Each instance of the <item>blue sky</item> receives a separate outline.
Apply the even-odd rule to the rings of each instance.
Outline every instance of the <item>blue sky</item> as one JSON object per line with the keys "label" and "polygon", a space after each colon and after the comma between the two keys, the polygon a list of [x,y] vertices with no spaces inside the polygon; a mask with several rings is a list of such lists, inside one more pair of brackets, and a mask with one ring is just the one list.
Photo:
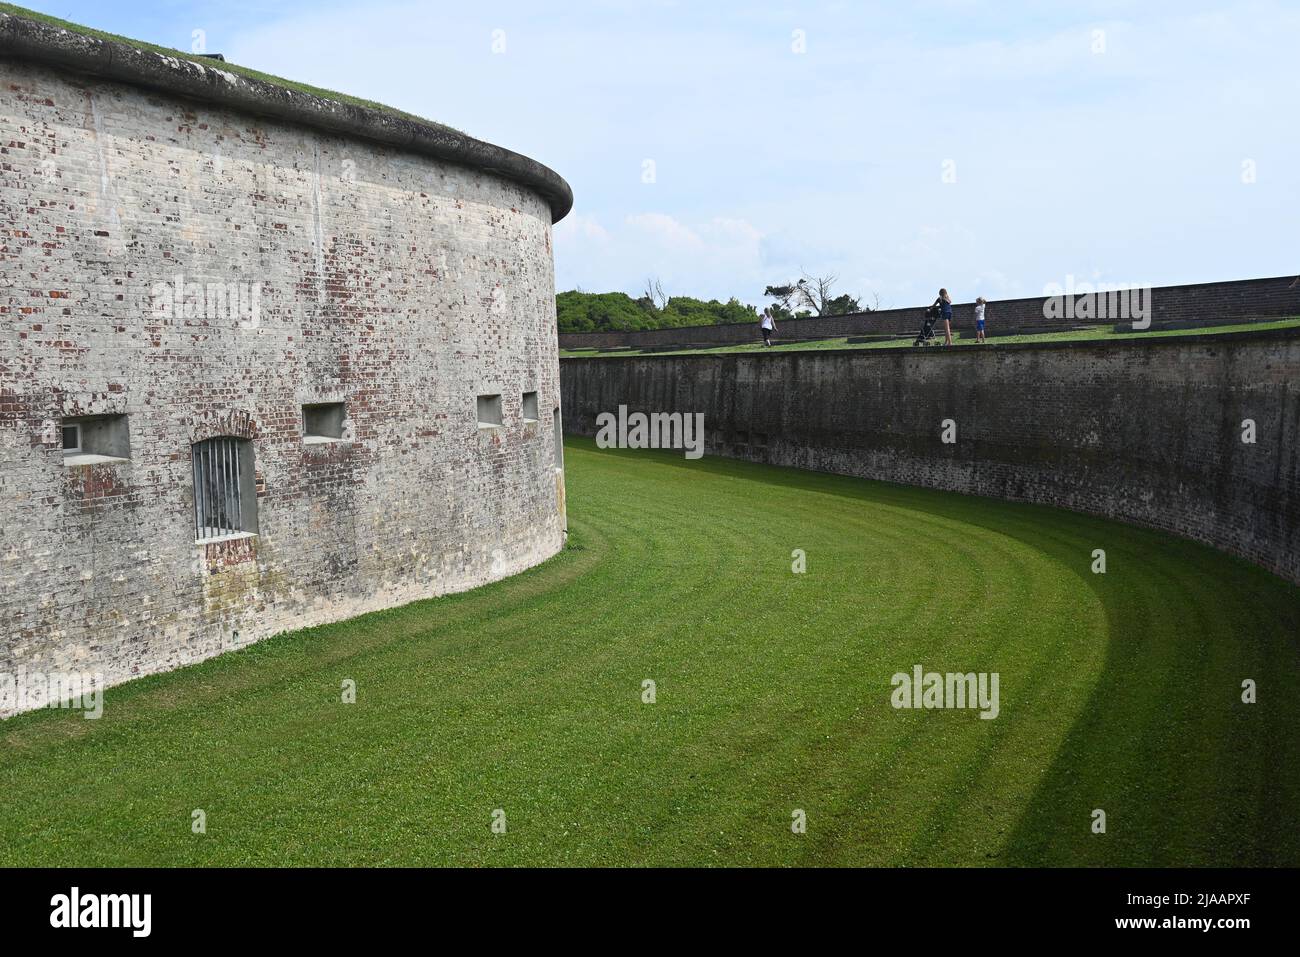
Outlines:
{"label": "blue sky", "polygon": [[1047,284],[1081,280],[1159,285],[1300,272],[1300,72],[1295,61],[1300,5],[1293,2],[919,0],[903,3],[566,0],[562,2],[160,2],[56,0],[34,4],[41,12],[185,50],[202,29],[208,50],[257,69],[388,103],[528,154],[561,172],[576,191],[575,210],[556,229],[557,288],[639,293],[652,275],[671,293],[762,302],[762,287],[800,274],[837,274],[840,288],[892,307],[920,303],[945,284],[959,300],[1041,294]]}

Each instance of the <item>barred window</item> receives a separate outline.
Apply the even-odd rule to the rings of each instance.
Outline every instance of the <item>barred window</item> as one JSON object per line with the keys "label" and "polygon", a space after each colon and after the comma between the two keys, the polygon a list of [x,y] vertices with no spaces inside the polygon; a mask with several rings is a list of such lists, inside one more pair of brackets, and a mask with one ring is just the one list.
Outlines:
{"label": "barred window", "polygon": [[192,448],[196,535],[198,542],[241,534],[253,534],[257,532],[255,478],[252,444],[250,440],[230,437],[218,437],[195,443]]}

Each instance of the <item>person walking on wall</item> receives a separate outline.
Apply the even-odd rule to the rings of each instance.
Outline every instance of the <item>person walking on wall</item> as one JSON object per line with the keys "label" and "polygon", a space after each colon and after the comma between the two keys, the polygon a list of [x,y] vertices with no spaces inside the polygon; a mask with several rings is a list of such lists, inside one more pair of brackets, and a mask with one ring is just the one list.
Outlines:
{"label": "person walking on wall", "polygon": [[951,327],[952,313],[952,302],[948,292],[945,288],[940,288],[938,296],[933,306],[938,308],[945,328],[945,346],[951,346],[953,343]]}
{"label": "person walking on wall", "polygon": [[985,326],[986,300],[984,297],[977,297],[974,310],[976,325],[976,341],[979,343],[985,343]]}
{"label": "person walking on wall", "polygon": [[770,309],[765,309],[762,314],[760,324],[765,347],[770,347],[772,344],[771,339],[776,331],[774,320]]}

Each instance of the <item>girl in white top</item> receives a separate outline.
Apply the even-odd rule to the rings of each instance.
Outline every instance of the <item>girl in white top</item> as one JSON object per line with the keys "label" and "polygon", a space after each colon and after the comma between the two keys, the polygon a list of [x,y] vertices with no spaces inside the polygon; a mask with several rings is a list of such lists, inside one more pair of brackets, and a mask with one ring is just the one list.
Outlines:
{"label": "girl in white top", "polygon": [[979,343],[985,343],[985,313],[986,301],[984,297],[978,297],[975,304],[974,313],[976,324],[976,341]]}
{"label": "girl in white top", "polygon": [[762,315],[760,324],[765,346],[771,346],[771,338],[775,331],[775,324],[772,316],[770,310],[765,309]]}

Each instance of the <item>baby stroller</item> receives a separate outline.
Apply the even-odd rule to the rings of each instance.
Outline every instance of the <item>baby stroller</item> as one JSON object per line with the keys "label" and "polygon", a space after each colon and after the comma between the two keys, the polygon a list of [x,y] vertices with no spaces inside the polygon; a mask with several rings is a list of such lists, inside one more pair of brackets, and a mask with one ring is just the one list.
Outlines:
{"label": "baby stroller", "polygon": [[925,311],[923,323],[922,327],[914,343],[914,346],[929,345],[935,338],[933,328],[939,316],[939,310],[937,306],[931,306]]}

